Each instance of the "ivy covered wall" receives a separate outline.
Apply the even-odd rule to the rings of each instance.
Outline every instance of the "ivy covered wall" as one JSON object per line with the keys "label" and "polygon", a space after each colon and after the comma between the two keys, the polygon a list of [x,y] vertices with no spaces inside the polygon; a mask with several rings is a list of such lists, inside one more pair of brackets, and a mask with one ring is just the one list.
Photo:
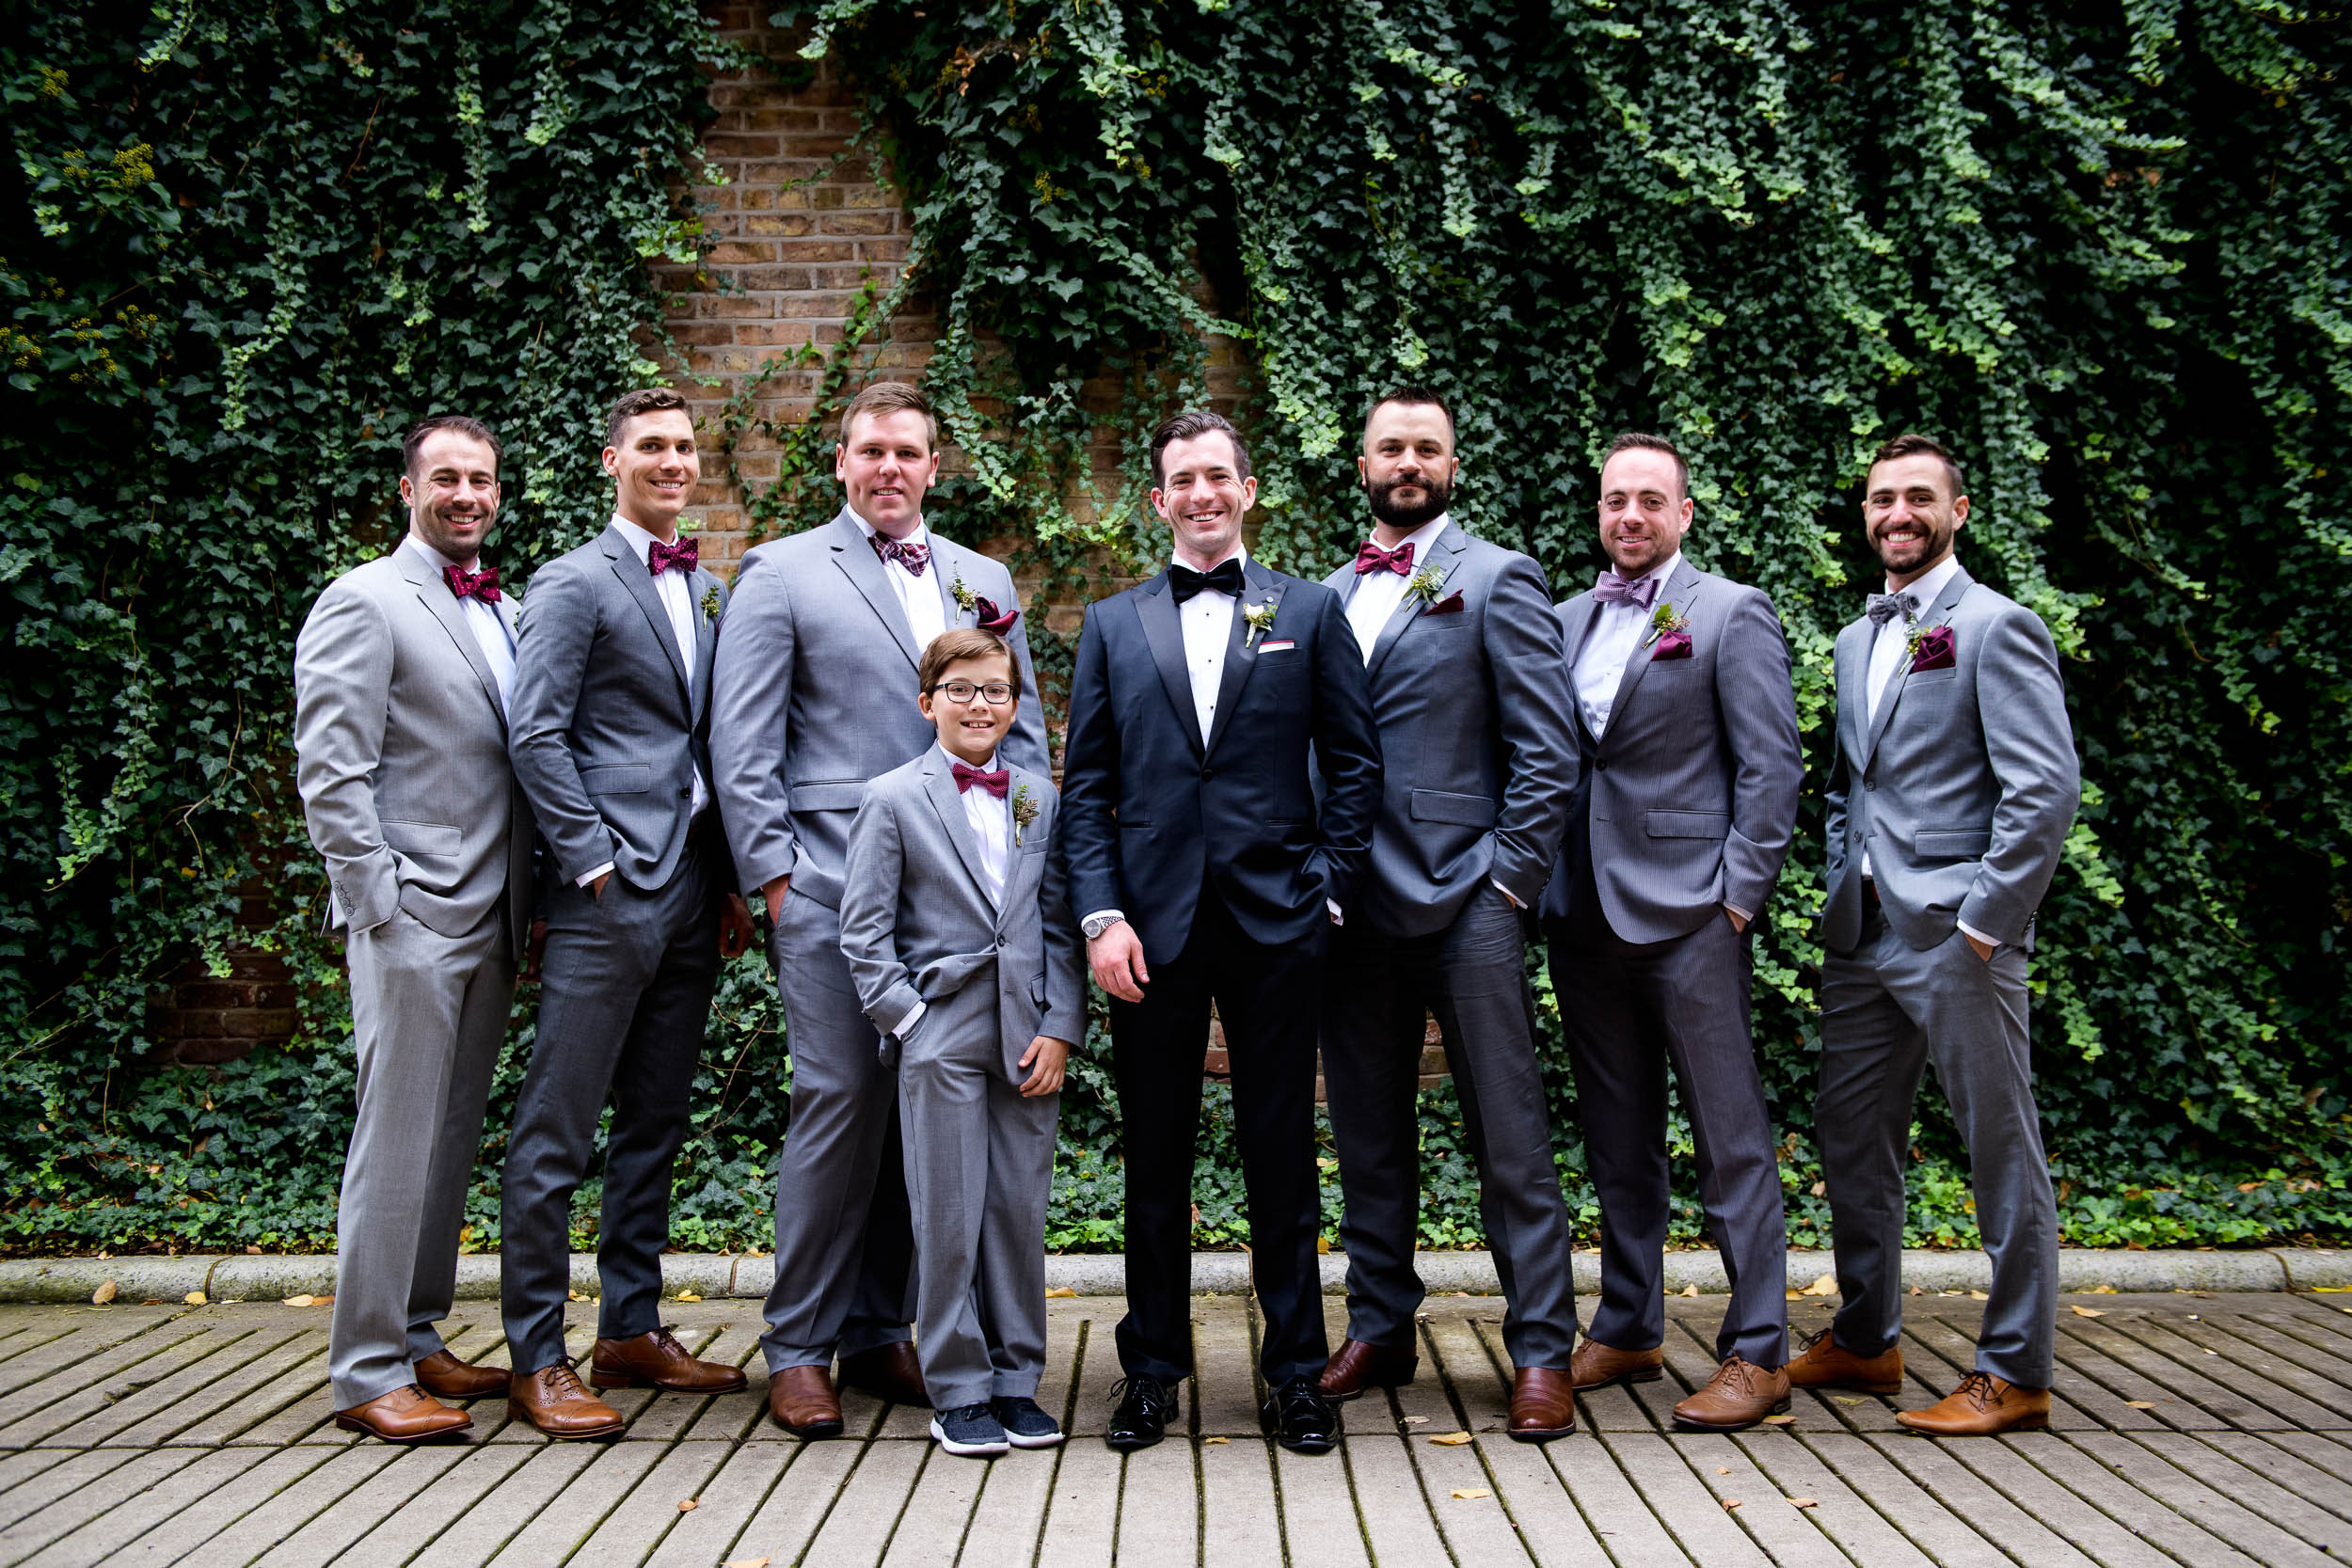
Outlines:
{"label": "ivy covered wall", "polygon": [[[1970,467],[1969,567],[2044,613],[2059,639],[2091,790],[2039,934],[2037,1064],[2070,1239],[2160,1243],[2352,1235],[2346,1199],[2347,676],[2336,624],[2352,599],[2352,179],[2343,19],[2233,0],[2137,0],[2120,9],[2002,4],[1011,0],[909,7],[839,0],[759,19],[866,92],[855,158],[887,158],[912,218],[905,269],[859,279],[836,341],[784,339],[788,394],[742,377],[709,410],[715,502],[766,532],[806,525],[836,505],[817,416],[892,350],[885,324],[917,298],[937,330],[924,371],[964,456],[934,520],[959,537],[1012,541],[1037,602],[1075,603],[1163,547],[1141,505],[1139,439],[1160,411],[1208,391],[1212,355],[1235,344],[1264,498],[1260,552],[1319,573],[1361,527],[1349,458],[1364,399],[1403,375],[1438,383],[1460,409],[1465,522],[1536,555],[1564,594],[1591,579],[1593,456],[1620,425],[1668,430],[1693,456],[1693,558],[1770,591],[1794,642],[1815,791],[1826,770],[1830,641],[1869,583],[1855,499],[1869,448],[1911,424],[1947,434]],[[8,5],[0,74],[19,172],[0,219],[9,369],[0,556],[13,657],[0,675],[0,1000],[9,1151],[0,1232],[12,1244],[326,1244],[349,1104],[348,1031],[282,767],[292,633],[321,582],[389,542],[396,432],[428,407],[483,407],[510,438],[509,509],[492,553],[519,575],[597,523],[595,410],[615,388],[665,373],[651,260],[692,269],[707,66],[748,67],[685,5],[378,8],[294,3],[201,9]],[[680,1246],[756,1246],[786,1072],[771,986],[748,962],[723,987],[679,1190]],[[274,933],[303,986],[294,1040],[211,1073],[135,1069],[144,988],[191,951],[222,954],[240,880],[258,866],[281,900]],[[1814,792],[1759,950],[1758,1034],[1781,1124],[1795,1239],[1824,1234],[1808,1120],[1820,806]],[[1067,1098],[1056,1240],[1117,1244],[1116,1125],[1098,1062]],[[1913,1167],[1918,1237],[1971,1241],[1960,1152],[1931,1094]],[[1424,1097],[1430,1244],[1477,1239],[1449,1089]],[[492,1243],[502,1107],[493,1106],[474,1240]],[[1553,1081],[1571,1199],[1589,1208],[1565,1072]],[[1239,1239],[1232,1196],[1209,1176],[1203,1239]]]}

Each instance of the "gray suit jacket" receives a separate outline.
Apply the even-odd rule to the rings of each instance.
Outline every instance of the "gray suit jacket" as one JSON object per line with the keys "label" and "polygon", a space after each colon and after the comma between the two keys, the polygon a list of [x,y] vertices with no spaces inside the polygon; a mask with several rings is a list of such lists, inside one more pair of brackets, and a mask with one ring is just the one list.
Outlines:
{"label": "gray suit jacket", "polygon": [[697,568],[688,584],[697,627],[691,668],[685,663],[650,573],[617,529],[609,525],[597,538],[538,568],[524,614],[514,690],[512,752],[516,770],[552,851],[554,873],[570,882],[609,860],[621,879],[641,889],[660,889],[673,877],[686,845],[695,764],[708,770],[707,741],[713,650],[728,591],[709,570]]}
{"label": "gray suit jacket", "polygon": [[1010,801],[1017,803],[1024,790],[1039,810],[1034,821],[1015,829],[1001,907],[990,900],[980,878],[977,847],[945,754],[937,746],[870,781],[850,827],[840,905],[842,944],[866,1015],[884,1036],[921,1000],[928,1009],[916,1031],[946,1024],[942,1006],[985,970],[996,994],[993,1016],[1003,1045],[1005,1071],[1016,1082],[1025,1077],[1017,1061],[1038,1034],[1080,1043],[1086,1032],[1085,962],[1060,859],[1052,849],[1059,814],[1058,797],[1045,775],[998,760],[1012,773]]}
{"label": "gray suit jacket", "polygon": [[[342,576],[320,595],[297,638],[295,662],[297,783],[311,840],[324,858],[334,893],[329,923],[369,930],[402,909],[444,937],[463,937],[502,898],[514,953],[522,953],[531,896],[532,817],[508,761],[507,720],[496,681],[453,594],[431,563],[405,546]],[[512,636],[515,602],[503,597],[496,607]]]}
{"label": "gray suit jacket", "polygon": [[1945,670],[1918,671],[1899,662],[1875,718],[1866,728],[1866,681],[1874,629],[1866,616],[1845,626],[1836,642],[1837,747],[1827,794],[1828,896],[1823,937],[1832,952],[1851,952],[1859,943],[1865,918],[1861,866],[1866,847],[1886,919],[1910,946],[1922,951],[1948,940],[1958,924],[2030,950],[2033,919],[2057,866],[2080,799],[2080,776],[2054,641],[2038,615],[1971,578],[1963,568],[1918,617],[1917,627],[1950,626],[1955,662]]}
{"label": "gray suit jacket", "polygon": [[[1760,916],[1791,843],[1803,771],[1787,638],[1768,596],[1753,588],[1696,568],[1685,559],[1677,563],[1660,598],[1690,621],[1691,657],[1660,660],[1649,631],[1626,666],[1603,736],[1596,742],[1577,707],[1584,768],[1579,787],[1590,791],[1586,849],[1609,928],[1624,942],[1645,943],[1679,937],[1720,916],[1725,902]],[[1558,605],[1569,677],[1597,608],[1588,592]],[[1576,880],[1565,857],[1544,906],[1547,918],[1563,918]]]}
{"label": "gray suit jacket", "polygon": [[[1463,609],[1440,614],[1408,593],[1375,641],[1367,670],[1383,761],[1383,790],[1367,875],[1359,880],[1347,916],[1360,912],[1379,930],[1406,938],[1446,927],[1475,891],[1493,879],[1532,909],[1551,873],[1578,767],[1573,705],[1545,579],[1534,560],[1470,535],[1450,521],[1421,565],[1441,573],[1437,603],[1459,594]],[[1346,602],[1359,582],[1351,562],[1324,579]]]}
{"label": "gray suit jacket", "polygon": [[[829,907],[839,908],[849,827],[868,781],[936,744],[936,732],[916,707],[919,646],[873,546],[846,509],[822,528],[759,546],[744,555],[714,674],[713,782],[742,885],[750,891],[788,874],[795,889]],[[933,562],[920,581],[936,587],[950,627],[977,625],[977,611],[961,608],[951,591],[957,581],[1004,610],[1019,605],[1010,575],[1001,563],[930,532]],[[1022,618],[1008,634],[1020,670],[1020,710],[1000,752],[1002,761],[1042,774],[1050,771],[1043,716]]]}

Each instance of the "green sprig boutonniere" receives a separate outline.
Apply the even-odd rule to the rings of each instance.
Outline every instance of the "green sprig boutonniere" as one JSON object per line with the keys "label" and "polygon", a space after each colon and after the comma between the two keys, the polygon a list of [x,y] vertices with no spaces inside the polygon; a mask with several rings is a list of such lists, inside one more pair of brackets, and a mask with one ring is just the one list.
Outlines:
{"label": "green sprig boutonniere", "polygon": [[720,614],[721,607],[719,592],[716,585],[707,589],[700,602],[702,611],[706,618],[715,618]]}
{"label": "green sprig boutonniere", "polygon": [[1040,814],[1040,807],[1028,784],[1025,783],[1016,785],[1010,799],[1010,811],[1014,826],[1014,844],[1016,847],[1022,846],[1024,831],[1035,821]]}
{"label": "green sprig boutonniere", "polygon": [[1263,603],[1246,605],[1242,610],[1248,627],[1245,636],[1245,648],[1253,648],[1257,641],[1267,634],[1273,625],[1279,606],[1279,601],[1270,600]]}
{"label": "green sprig boutonniere", "polygon": [[950,594],[963,611],[975,610],[977,594],[962,581],[959,571],[950,584]]}
{"label": "green sprig boutonniere", "polygon": [[1417,598],[1426,606],[1436,605],[1444,577],[1433,566],[1424,566],[1415,573],[1406,585],[1406,597]]}
{"label": "green sprig boutonniere", "polygon": [[1690,626],[1688,618],[1677,611],[1670,601],[1662,600],[1653,610],[1649,623],[1651,630],[1648,641],[1655,642],[1665,637],[1688,632]]}

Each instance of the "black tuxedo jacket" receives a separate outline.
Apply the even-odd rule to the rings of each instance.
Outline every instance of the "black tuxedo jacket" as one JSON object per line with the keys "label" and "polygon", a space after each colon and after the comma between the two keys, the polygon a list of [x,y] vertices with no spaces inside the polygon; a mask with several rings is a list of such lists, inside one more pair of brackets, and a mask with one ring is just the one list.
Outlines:
{"label": "black tuxedo jacket", "polygon": [[[1227,647],[1213,733],[1203,744],[1194,705],[1179,617],[1166,573],[1089,607],[1072,680],[1063,785],[1061,838],[1074,914],[1120,909],[1139,934],[1148,964],[1171,962],[1186,945],[1203,882],[1212,882],[1245,933],[1268,946],[1321,938],[1327,928],[1327,897],[1344,903],[1367,858],[1380,797],[1380,752],[1364,663],[1337,595],[1324,585],[1277,573],[1250,560]],[[1248,607],[1274,603],[1273,624],[1256,640],[1248,637]],[[1310,754],[1323,784],[1319,810]]]}

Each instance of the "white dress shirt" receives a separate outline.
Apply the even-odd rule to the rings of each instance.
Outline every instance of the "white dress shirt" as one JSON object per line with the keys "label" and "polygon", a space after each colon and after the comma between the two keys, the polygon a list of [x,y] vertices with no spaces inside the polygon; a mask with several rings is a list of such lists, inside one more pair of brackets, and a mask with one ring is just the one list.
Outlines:
{"label": "white dress shirt", "polygon": [[1346,616],[1368,664],[1378,638],[1402,601],[1411,579],[1426,563],[1433,545],[1448,525],[1449,515],[1442,514],[1400,540],[1399,546],[1412,547],[1412,572],[1403,575],[1383,568],[1357,576],[1347,602]]}
{"label": "white dress shirt", "polygon": [[[1009,797],[1001,800],[989,790],[977,786],[960,792],[965,816],[977,843],[982,886],[991,902],[1001,910],[1009,868],[1011,825]],[[903,1040],[928,1008],[921,999],[891,1027],[890,1034]],[[950,765],[951,780],[953,765],[962,760],[947,752],[943,745],[933,748]],[[1000,765],[995,754],[977,766],[983,771],[994,771]]]}
{"label": "white dress shirt", "polygon": [[[496,680],[501,705],[508,700],[515,671],[515,651],[503,621],[495,608],[475,596],[458,598],[460,613]],[[453,564],[470,571],[478,568],[478,557],[474,567],[453,561],[412,533],[405,538],[403,546],[414,550],[438,575]]]}
{"label": "white dress shirt", "polygon": [[1573,672],[1578,702],[1588,728],[1597,739],[1604,736],[1626,668],[1644,640],[1645,631],[1664,592],[1664,584],[1679,562],[1678,551],[1632,582],[1657,579],[1661,585],[1648,610],[1634,604],[1614,602],[1597,605],[1581,650],[1577,653]]}
{"label": "white dress shirt", "polygon": [[[691,677],[695,667],[697,623],[689,574],[670,569],[654,576],[655,592],[667,615],[683,665]],[[611,521],[630,546],[640,563],[649,567],[650,547],[657,540],[647,530],[616,514]],[[691,794],[690,820],[699,816],[710,801],[710,792],[699,762],[691,765]],[[615,868],[610,861],[582,874],[575,882],[583,889]]]}
{"label": "white dress shirt", "polygon": [[[1903,661],[1913,626],[1925,625],[1927,612],[1961,567],[1954,554],[1899,591],[1912,594],[1917,601],[1919,621],[1907,623],[1901,616],[1890,617],[1876,628],[1865,678],[1865,736],[1874,727],[1882,703]],[[1958,921],[1963,933],[1996,949],[1999,942]],[[1866,880],[1873,878],[1873,866],[1867,847],[1862,857],[1862,874]],[[1884,589],[1889,594],[1898,591],[1890,580]]]}
{"label": "white dress shirt", "polygon": [[[882,559],[883,571],[905,613],[919,656],[930,641],[946,629],[946,610],[937,575],[941,568],[934,552],[923,576],[913,574],[898,559]],[[919,519],[914,530],[899,542],[933,547],[925,525]],[[851,510],[850,515],[869,540],[877,533],[876,528]]]}

